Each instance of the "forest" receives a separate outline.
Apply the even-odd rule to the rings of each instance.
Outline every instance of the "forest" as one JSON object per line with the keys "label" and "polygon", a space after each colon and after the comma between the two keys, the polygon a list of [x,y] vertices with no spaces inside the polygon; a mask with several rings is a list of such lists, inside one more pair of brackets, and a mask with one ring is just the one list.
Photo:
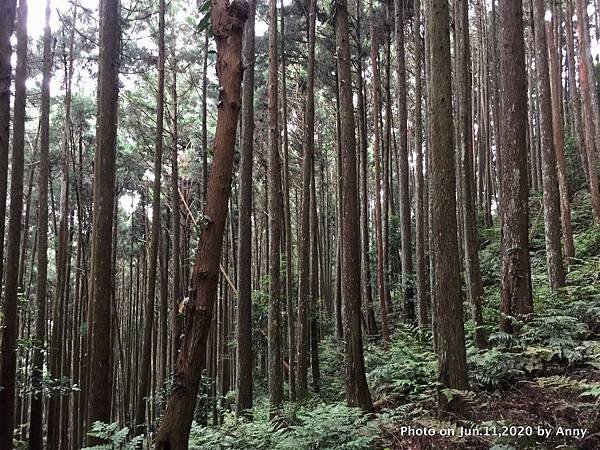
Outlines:
{"label": "forest", "polygon": [[159,450],[480,449],[600,449],[600,0],[0,0],[0,365],[0,450],[155,449]]}

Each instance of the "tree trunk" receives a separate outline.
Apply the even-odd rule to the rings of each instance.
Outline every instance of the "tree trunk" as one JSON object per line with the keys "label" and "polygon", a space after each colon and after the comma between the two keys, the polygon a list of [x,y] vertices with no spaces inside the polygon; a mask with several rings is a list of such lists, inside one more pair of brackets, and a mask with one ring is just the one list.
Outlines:
{"label": "tree trunk", "polygon": [[38,251],[37,255],[36,308],[35,337],[38,343],[34,349],[31,384],[32,388],[29,433],[29,449],[34,450],[43,450],[43,404],[42,387],[45,338],[46,316],[47,276],[48,260],[47,256],[48,240],[48,213],[49,125],[50,99],[50,87],[52,64],[52,38],[50,26],[50,0],[46,0],[45,12],[46,22],[44,33],[44,51],[40,126],[40,167],[38,179],[37,243]]}
{"label": "tree trunk", "polygon": [[142,345],[142,360],[141,371],[138,383],[138,394],[134,424],[142,430],[145,421],[146,399],[149,393],[148,389],[150,374],[151,352],[151,342],[154,318],[158,248],[160,233],[161,201],[160,203],[163,142],[164,108],[165,32],[165,0],[159,0],[159,26],[158,49],[158,82],[156,112],[156,135],[154,161],[154,170],[151,235],[148,254],[149,260],[148,281]]}
{"label": "tree trunk", "polygon": [[372,84],[373,88],[373,94],[374,112],[373,116],[374,128],[374,142],[373,142],[375,166],[375,221],[377,253],[377,274],[379,298],[381,314],[383,340],[386,346],[389,341],[388,297],[385,282],[384,252],[382,230],[381,180],[380,147],[381,134],[379,116],[381,108],[380,95],[380,84],[379,71],[377,65],[377,44],[376,39],[372,0],[369,6],[370,29],[371,41],[371,59],[373,78]]}
{"label": "tree trunk", "polygon": [[113,274],[111,269],[113,217],[115,197],[117,114],[119,81],[120,19],[118,0],[102,0],[100,14],[101,19],[98,89],[98,109],[96,146],[94,166],[93,213],[91,270],[90,277],[90,308],[88,315],[90,347],[89,364],[89,383],[87,411],[87,424],[88,430],[96,420],[109,423],[111,419],[111,394],[112,390],[111,365],[111,296]]}
{"label": "tree trunk", "polygon": [[245,410],[252,409],[253,379],[252,320],[252,207],[254,135],[254,82],[255,0],[249,0],[249,13],[244,32],[244,62],[245,68],[243,76],[242,121],[242,135],[239,183],[239,221],[238,282],[237,333],[237,377],[236,386],[237,394],[236,413],[240,414]]}
{"label": "tree trunk", "polygon": [[426,231],[424,219],[424,203],[425,199],[424,190],[423,163],[422,96],[422,80],[421,75],[422,59],[421,18],[421,5],[420,0],[414,0],[414,33],[415,83],[414,123],[415,129],[415,222],[416,262],[416,296],[418,311],[419,329],[424,330],[429,328],[428,309],[428,302],[426,292],[426,262],[425,251]]}
{"label": "tree trunk", "polygon": [[350,406],[358,406],[370,412],[373,408],[370,394],[366,379],[362,343],[360,299],[360,261],[356,171],[356,154],[355,129],[350,58],[348,12],[346,0],[336,0],[336,42],[340,105],[340,127],[342,162],[342,201],[340,205],[342,210],[342,231],[343,239],[341,252],[343,264],[341,270],[343,280],[342,287],[344,306],[344,327],[346,362],[346,389],[347,401]]}
{"label": "tree trunk", "polygon": [[581,92],[583,107],[583,114],[586,137],[586,149],[588,161],[590,188],[592,200],[592,210],[596,222],[600,224],[600,189],[598,185],[598,175],[597,171],[598,163],[598,158],[597,154],[599,143],[599,137],[597,133],[594,117],[592,98],[594,86],[590,78],[591,71],[588,67],[591,63],[587,10],[584,6],[583,0],[576,0],[577,28],[579,39],[579,69]]}
{"label": "tree trunk", "polygon": [[[432,243],[431,250],[434,255],[435,283],[432,287],[436,320],[438,364],[438,380],[444,388],[464,390],[468,387],[462,303],[459,273],[459,252],[457,239],[455,165],[454,156],[452,108],[451,71],[449,36],[449,12],[448,3],[444,0],[431,0],[428,13],[428,31],[430,38],[431,52],[430,57],[431,65],[429,93],[430,97],[431,155],[431,217]],[[452,408],[441,392],[439,396],[441,408]]]}
{"label": "tree trunk", "polygon": [[543,0],[533,0],[533,9],[536,55],[537,84],[540,104],[539,116],[541,137],[542,174],[544,213],[544,220],[546,247],[546,257],[549,283],[552,289],[558,289],[564,285],[565,279],[560,238],[561,233],[560,216],[560,204],[555,153],[553,143],[552,111],[546,36],[544,24],[545,9]]}
{"label": "tree trunk", "polygon": [[361,229],[362,275],[364,303],[366,316],[366,332],[371,335],[377,334],[377,325],[375,317],[373,305],[369,248],[369,226],[368,211],[369,205],[367,156],[368,150],[367,123],[367,115],[365,101],[365,91],[363,73],[363,50],[361,32],[360,18],[363,13],[362,5],[362,1],[358,0],[356,4],[357,8],[356,14],[357,26],[356,30],[357,34],[358,56],[357,54],[358,76],[358,107],[360,139],[360,158],[359,162],[360,170],[361,202],[360,212],[361,216]]}
{"label": "tree trunk", "polygon": [[415,310],[413,290],[413,273],[411,227],[411,216],[409,182],[408,148],[407,133],[407,98],[404,36],[405,0],[395,0],[395,17],[396,49],[398,92],[398,122],[400,143],[399,150],[399,187],[400,219],[402,278],[402,288],[404,304],[404,317],[407,322],[413,322],[415,318]]}
{"label": "tree trunk", "polygon": [[[571,218],[569,188],[566,169],[566,161],[564,145],[564,135],[563,120],[561,108],[562,100],[562,94],[561,69],[558,59],[553,22],[546,22],[546,31],[548,39],[549,69],[552,116],[553,138],[559,189],[560,209],[563,243],[567,265],[575,255]],[[553,7],[553,19],[555,19],[556,12]]]}
{"label": "tree trunk", "polygon": [[0,282],[2,281],[4,270],[4,240],[6,217],[6,205],[8,178],[9,143],[10,125],[10,105],[12,74],[12,62],[11,64],[12,50],[11,39],[14,29],[16,5],[16,0],[4,0],[0,5],[0,245]]}
{"label": "tree trunk", "polygon": [[310,222],[311,186],[314,152],[314,121],[315,111],[314,107],[315,47],[316,0],[310,0],[308,22],[308,59],[306,101],[304,119],[305,123],[304,138],[304,151],[302,167],[302,192],[301,215],[301,227],[299,245],[299,284],[298,307],[298,352],[297,375],[297,397],[300,401],[307,396],[307,374],[309,362],[308,356],[310,345],[309,339],[310,333],[310,324],[309,320],[310,310],[310,239],[311,229]]}
{"label": "tree trunk", "polygon": [[217,71],[221,86],[212,167],[207,189],[206,206],[191,283],[190,296],[185,312],[185,333],[181,344],[172,392],[155,439],[155,449],[160,450],[187,450],[189,433],[193,416],[202,368],[205,364],[208,338],[217,291],[218,274],[230,192],[238,114],[240,107],[240,87],[242,79],[241,49],[244,23],[248,16],[247,3],[238,1],[213,0],[211,11],[213,31],[217,46]]}
{"label": "tree trunk", "polygon": [[516,317],[525,316],[533,311],[529,250],[528,223],[528,196],[526,131],[527,123],[527,81],[525,59],[525,47],[523,33],[522,0],[512,0],[499,3],[500,88],[500,135],[499,146],[502,162],[500,173],[503,187],[500,208],[502,216],[502,270],[501,329],[512,333],[513,325],[508,316]]}
{"label": "tree trunk", "polygon": [[20,0],[18,9],[17,30],[17,63],[15,75],[14,124],[12,147],[9,220],[7,242],[5,288],[3,311],[3,328],[0,358],[0,384],[3,388],[0,392],[0,410],[5,420],[0,421],[0,448],[12,449],[15,414],[16,352],[19,319],[18,312],[18,283],[19,255],[21,236],[23,201],[24,147],[26,111],[26,82],[28,74],[27,65],[27,21],[28,9],[26,0]]}
{"label": "tree trunk", "polygon": [[483,288],[478,255],[479,245],[476,223],[475,203],[471,156],[472,138],[472,112],[471,83],[472,79],[469,34],[468,5],[467,0],[455,0],[455,13],[456,21],[458,70],[457,79],[459,111],[459,143],[461,164],[463,205],[462,210],[464,226],[463,235],[465,251],[465,262],[467,283],[469,298],[471,302],[473,323],[475,327],[474,338],[475,345],[479,348],[485,347],[486,342],[482,328],[483,324],[482,314]]}
{"label": "tree trunk", "polygon": [[280,260],[281,254],[281,176],[279,150],[278,95],[278,58],[277,15],[276,0],[269,0],[269,78],[268,82],[269,126],[269,164],[268,168],[269,190],[269,213],[270,229],[269,240],[270,244],[269,261],[269,300],[268,323],[268,375],[269,395],[271,403],[275,407],[279,406],[283,399],[283,373],[281,347],[281,314],[280,310],[281,294]]}

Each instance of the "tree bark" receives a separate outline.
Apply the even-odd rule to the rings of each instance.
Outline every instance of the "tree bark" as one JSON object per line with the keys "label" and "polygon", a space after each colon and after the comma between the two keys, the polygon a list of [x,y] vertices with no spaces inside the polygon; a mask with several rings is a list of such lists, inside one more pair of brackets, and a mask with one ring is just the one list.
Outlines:
{"label": "tree bark", "polygon": [[402,280],[402,288],[404,304],[404,317],[407,322],[413,322],[415,318],[415,311],[413,285],[412,243],[411,232],[411,217],[409,179],[407,126],[407,97],[404,34],[405,6],[405,0],[395,0],[395,8],[396,60],[397,64],[398,100],[399,153],[399,181],[400,224],[401,246]]}
{"label": "tree bark", "polygon": [[373,119],[374,127],[374,137],[373,148],[375,164],[375,221],[377,253],[377,277],[382,326],[382,335],[386,346],[390,339],[389,334],[388,303],[387,290],[385,284],[384,248],[383,245],[381,183],[381,160],[380,151],[381,133],[379,115],[381,110],[380,91],[380,84],[379,71],[377,65],[377,45],[372,0],[369,6],[370,29],[371,41],[371,59],[373,78],[372,84],[374,109]]}
{"label": "tree bark", "polygon": [[94,168],[92,249],[90,281],[90,308],[88,315],[90,347],[89,364],[89,383],[87,411],[87,426],[89,430],[95,421],[111,422],[111,395],[113,382],[111,375],[111,337],[112,269],[112,234],[115,193],[118,93],[119,83],[118,79],[120,55],[120,27],[119,0],[103,0],[101,4],[100,17],[101,22],[98,87],[98,109],[96,146]]}
{"label": "tree bark", "polygon": [[344,328],[346,363],[346,389],[347,401],[350,406],[358,406],[370,412],[373,408],[371,398],[365,375],[364,358],[362,343],[360,299],[360,263],[357,186],[356,177],[356,150],[354,114],[350,59],[348,12],[346,0],[336,0],[336,42],[340,105],[340,127],[342,162],[342,234],[344,238],[342,242],[342,287],[344,306]]}
{"label": "tree bark", "polygon": [[499,149],[502,156],[502,164],[500,172],[503,187],[500,208],[502,216],[502,270],[501,329],[512,333],[513,325],[508,316],[516,317],[525,316],[533,311],[529,248],[528,225],[528,193],[526,131],[527,121],[527,80],[525,60],[525,47],[523,33],[522,0],[512,0],[499,2],[500,94],[500,132]]}
{"label": "tree bark", "polygon": [[47,0],[45,10],[44,49],[40,128],[40,168],[38,178],[37,244],[38,250],[37,256],[36,305],[35,337],[37,342],[34,349],[31,384],[32,388],[29,433],[29,449],[34,450],[43,450],[43,404],[42,387],[45,339],[47,287],[48,276],[47,272],[48,264],[47,252],[48,244],[48,192],[49,170],[49,123],[50,101],[50,87],[52,64],[52,38],[50,26],[50,0]]}
{"label": "tree bark", "polygon": [[9,143],[10,127],[10,105],[12,74],[12,65],[11,61],[12,53],[11,37],[13,33],[15,21],[16,4],[16,0],[4,0],[0,5],[0,245],[0,282],[2,281],[4,272],[4,240],[6,217],[6,205],[8,178]]}
{"label": "tree bark", "polygon": [[316,0],[310,0],[308,20],[308,59],[306,99],[304,119],[305,123],[304,138],[304,151],[302,167],[302,192],[301,215],[301,227],[299,245],[299,285],[298,308],[298,352],[297,375],[297,397],[300,401],[305,398],[308,391],[307,374],[309,362],[308,356],[310,345],[310,324],[309,320],[310,310],[310,242],[311,228],[310,224],[311,198],[311,186],[314,152],[314,121],[315,111],[314,104],[315,50]]}
{"label": "tree bark", "polygon": [[148,281],[142,345],[142,360],[140,376],[138,382],[138,390],[135,421],[135,428],[140,427],[142,431],[145,422],[146,400],[149,393],[148,389],[150,374],[152,334],[154,319],[158,249],[160,230],[161,204],[160,200],[163,144],[164,110],[165,46],[165,0],[159,0],[158,70],[156,110],[156,134],[155,147],[151,234],[148,255]]}
{"label": "tree bark", "polygon": [[[561,74],[562,68],[559,63],[558,59],[554,29],[552,21],[546,23],[546,31],[548,39],[549,71],[551,99],[553,138],[559,189],[560,213],[564,249],[567,265],[575,255],[571,218],[569,187],[567,175],[566,161],[564,145],[564,137],[563,118],[561,109],[562,99],[562,89]],[[555,18],[556,11],[552,7],[553,19]]]}
{"label": "tree bark", "polygon": [[552,111],[546,36],[544,22],[545,11],[543,0],[533,0],[533,9],[536,55],[537,84],[540,108],[539,112],[542,165],[542,177],[544,212],[544,225],[545,231],[547,267],[549,283],[552,289],[558,289],[564,285],[565,279],[560,238],[561,234],[560,215],[560,204],[556,164],[556,158],[552,138],[553,140]]}
{"label": "tree bark", "polygon": [[281,297],[281,284],[280,269],[281,247],[281,176],[279,150],[278,93],[278,58],[277,15],[276,0],[269,0],[269,77],[268,81],[269,129],[269,164],[268,168],[269,188],[269,215],[270,229],[269,240],[270,244],[269,261],[269,300],[268,323],[268,377],[269,395],[271,403],[275,407],[279,406],[283,399],[283,375],[281,345],[281,313],[280,309]]}
{"label": "tree bark", "polygon": [[239,415],[244,411],[252,408],[253,382],[252,316],[252,222],[253,188],[254,118],[254,49],[255,33],[254,29],[255,21],[255,0],[248,0],[249,14],[244,31],[244,65],[242,103],[242,134],[239,182],[239,222],[238,279],[237,334],[237,373],[236,384],[237,396],[236,411]]}
{"label": "tree bark", "polygon": [[459,143],[461,164],[463,205],[462,210],[464,226],[463,233],[467,284],[469,297],[471,304],[473,322],[475,327],[474,336],[475,345],[479,348],[485,347],[486,342],[482,327],[483,323],[482,313],[483,287],[478,256],[479,244],[476,223],[474,188],[472,172],[473,168],[471,159],[472,137],[472,104],[471,91],[472,83],[468,11],[468,2],[464,0],[455,0],[455,13],[456,21],[458,70],[457,79],[459,111]]}
{"label": "tree bark", "polygon": [[185,333],[181,343],[173,387],[154,443],[156,450],[187,450],[189,433],[193,416],[202,368],[205,364],[207,349],[206,345],[211,324],[216,296],[220,260],[231,185],[235,140],[241,98],[240,91],[243,70],[241,56],[244,23],[248,16],[248,5],[242,1],[213,0],[211,8],[212,24],[217,47],[217,72],[221,86],[212,167],[207,189],[206,206],[191,283],[190,296],[185,312]]}
{"label": "tree bark", "polygon": [[[454,156],[452,107],[451,72],[449,33],[449,12],[448,3],[444,0],[431,0],[428,18],[428,28],[431,50],[430,56],[431,66],[429,91],[431,131],[432,140],[430,144],[431,160],[431,219],[432,241],[431,250],[434,255],[435,283],[432,287],[436,321],[438,364],[438,380],[443,387],[462,390],[468,387],[462,303],[459,274],[459,252],[457,238],[455,165]],[[440,393],[440,405],[444,409],[453,407],[447,404],[444,395]]]}

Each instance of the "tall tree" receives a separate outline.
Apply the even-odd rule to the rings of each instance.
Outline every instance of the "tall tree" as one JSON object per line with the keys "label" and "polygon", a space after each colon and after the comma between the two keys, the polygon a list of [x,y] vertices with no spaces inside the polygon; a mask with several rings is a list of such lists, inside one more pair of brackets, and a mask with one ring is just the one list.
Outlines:
{"label": "tall tree", "polygon": [[158,80],[156,112],[156,130],[155,147],[151,234],[148,255],[148,281],[142,343],[142,362],[139,380],[135,421],[136,426],[142,426],[144,422],[150,372],[152,337],[154,318],[157,264],[160,231],[161,201],[160,203],[163,142],[164,114],[164,90],[165,68],[165,0],[159,0],[158,63]]}
{"label": "tall tree", "polygon": [[254,128],[254,92],[255,12],[256,5],[254,0],[248,0],[249,16],[245,25],[243,51],[245,69],[243,77],[242,108],[242,126],[240,172],[239,177],[239,201],[238,280],[237,335],[237,371],[236,386],[237,396],[236,411],[239,415],[245,410],[252,409],[253,373],[252,327],[252,232],[253,178]]}
{"label": "tall tree", "polygon": [[241,86],[243,71],[241,52],[244,24],[250,11],[245,1],[212,0],[211,7],[212,28],[217,47],[217,72],[220,84],[217,122],[214,145],[213,161],[207,188],[205,211],[191,283],[190,297],[185,309],[185,329],[178,358],[173,387],[154,443],[156,450],[185,450],[188,446],[188,439],[193,417],[202,369],[206,361],[208,336],[210,331],[217,291],[219,268],[231,187],[236,131],[241,99]]}
{"label": "tall tree", "polygon": [[310,310],[310,240],[311,228],[310,224],[311,186],[314,151],[315,113],[314,101],[315,55],[316,0],[311,0],[309,5],[308,24],[308,58],[306,99],[304,117],[304,138],[302,172],[302,186],[301,223],[299,246],[299,285],[298,308],[298,348],[297,377],[297,399],[303,399],[307,394],[307,374],[309,363],[308,353],[310,345],[309,339],[310,333],[310,324],[309,320]]}
{"label": "tall tree", "polygon": [[369,410],[373,408],[365,372],[361,325],[360,264],[357,181],[356,180],[356,151],[354,114],[350,58],[348,11],[346,0],[336,0],[336,42],[339,96],[340,100],[340,139],[342,159],[342,197],[340,206],[342,210],[342,234],[344,238],[341,243],[342,265],[341,270],[343,282],[342,287],[344,306],[344,328],[346,363],[346,394],[348,404]]}
{"label": "tall tree", "polygon": [[[430,108],[430,124],[431,140],[430,144],[431,170],[430,180],[431,216],[431,250],[434,255],[435,283],[432,287],[435,312],[436,349],[438,354],[438,379],[442,387],[462,390],[468,388],[462,303],[459,273],[459,252],[457,238],[456,193],[452,107],[451,69],[449,34],[449,7],[446,0],[431,0],[429,5],[427,19],[430,48],[429,96]],[[445,405],[444,396],[440,393],[440,402],[444,408],[451,405]]]}
{"label": "tall tree", "polygon": [[281,104],[282,110],[283,145],[284,163],[284,211],[285,233],[286,289],[287,305],[288,357],[288,379],[289,397],[290,401],[295,401],[296,397],[296,347],[295,304],[293,292],[293,276],[292,237],[290,195],[290,186],[291,182],[290,178],[289,155],[288,114],[288,101],[286,65],[285,10],[283,0],[280,1],[281,27],[281,32],[282,100]]}
{"label": "tall tree", "polygon": [[459,151],[461,163],[462,212],[466,275],[469,297],[472,307],[472,316],[475,327],[474,342],[480,349],[486,345],[482,327],[483,323],[482,314],[483,286],[478,256],[479,244],[476,223],[473,169],[472,160],[472,101],[471,94],[472,82],[468,10],[468,2],[464,0],[455,0],[455,8],[457,43],[457,76],[459,124],[458,129]]}
{"label": "tall tree", "polygon": [[538,99],[539,103],[539,113],[542,165],[542,175],[544,214],[544,222],[546,246],[546,254],[549,283],[552,288],[556,289],[564,285],[565,279],[560,238],[561,234],[560,213],[560,204],[555,154],[553,142],[552,110],[546,35],[544,23],[545,19],[544,0],[532,0],[534,24],[535,40]]}
{"label": "tall tree", "polygon": [[383,339],[385,343],[389,342],[389,334],[388,303],[387,290],[385,284],[385,264],[383,240],[382,219],[381,178],[381,153],[380,149],[381,135],[381,130],[379,118],[381,107],[380,93],[381,89],[380,84],[379,71],[377,65],[378,56],[375,26],[375,20],[373,12],[373,0],[371,0],[369,7],[369,12],[371,43],[371,60],[373,77],[372,86],[373,92],[374,112],[373,116],[374,138],[373,144],[375,165],[375,224],[377,255],[377,276],[380,307],[382,324],[382,331]]}
{"label": "tall tree", "polygon": [[2,280],[4,269],[4,240],[6,217],[6,205],[8,178],[9,143],[10,125],[10,104],[12,73],[12,66],[11,62],[12,52],[11,38],[14,28],[16,5],[16,0],[2,0],[0,3],[0,245],[0,280]]}
{"label": "tall tree", "polygon": [[590,42],[587,8],[583,0],[576,0],[577,29],[579,41],[579,74],[583,111],[582,111],[585,134],[586,150],[588,162],[590,190],[592,198],[592,208],[594,217],[597,223],[600,223],[600,189],[598,185],[598,175],[597,171],[598,163],[598,158],[597,153],[600,142],[600,137],[597,132],[597,126],[600,125],[595,122],[593,99],[594,87],[591,80],[591,65]]}
{"label": "tall tree", "polygon": [[531,289],[531,277],[528,228],[528,191],[526,134],[527,120],[527,80],[525,60],[525,49],[523,29],[522,0],[512,0],[499,3],[500,120],[499,151],[501,155],[500,179],[503,186],[500,204],[502,231],[502,271],[501,328],[510,333],[514,328],[509,316],[515,317],[524,316],[532,312],[533,308]]}
{"label": "tall tree", "polygon": [[269,259],[269,300],[268,323],[268,354],[269,374],[268,381],[270,402],[277,407],[283,400],[283,371],[281,347],[281,314],[280,310],[281,292],[280,260],[281,256],[281,198],[281,175],[279,151],[278,90],[278,65],[277,8],[276,0],[269,0],[269,76],[268,80],[269,132],[269,163],[268,167],[269,187],[269,211],[270,227],[269,244],[270,248]]}
{"label": "tall tree", "polygon": [[414,0],[414,29],[415,87],[414,119],[415,143],[415,233],[416,267],[416,297],[418,309],[419,326],[421,330],[429,328],[428,309],[428,303],[426,291],[426,273],[425,242],[426,238],[425,229],[425,206],[423,166],[423,141],[422,118],[422,77],[421,72],[423,51],[421,33],[421,5],[420,0]]}
{"label": "tall tree", "polygon": [[45,16],[43,70],[40,125],[40,167],[38,177],[37,245],[36,313],[35,328],[36,346],[34,350],[32,372],[32,385],[29,433],[29,447],[33,450],[43,450],[43,403],[42,388],[46,319],[47,284],[48,280],[48,259],[47,255],[48,243],[48,192],[49,170],[49,124],[50,102],[50,87],[52,64],[52,36],[50,27],[51,1],[46,0]]}
{"label": "tall tree", "polygon": [[4,418],[0,423],[0,448],[12,449],[13,441],[15,409],[16,361],[16,349],[19,319],[17,307],[18,303],[18,278],[23,202],[24,153],[26,110],[26,82],[28,74],[27,61],[28,46],[27,23],[28,9],[27,0],[20,0],[18,9],[17,30],[17,63],[15,73],[14,125],[13,133],[11,165],[10,201],[6,261],[6,270],[3,312],[3,328],[0,358],[0,388],[0,409]]}
{"label": "tall tree", "polygon": [[112,271],[113,219],[115,199],[116,151],[118,96],[119,82],[118,78],[120,57],[120,21],[119,0],[102,0],[100,11],[100,46],[99,61],[97,123],[97,130],[94,166],[93,206],[91,277],[91,309],[88,313],[90,349],[89,362],[89,390],[87,394],[87,425],[89,429],[95,421],[110,423],[113,385],[111,361],[112,348],[111,331],[112,289],[114,275]]}
{"label": "tall tree", "polygon": [[407,97],[405,51],[404,27],[406,4],[405,0],[395,0],[396,65],[398,87],[397,91],[398,101],[399,156],[399,190],[401,250],[402,276],[402,290],[404,299],[404,311],[405,321],[415,321],[415,310],[413,288],[413,272],[411,226],[411,214],[409,180],[407,116]]}
{"label": "tall tree", "polygon": [[562,229],[562,235],[566,261],[568,264],[575,255],[571,218],[570,204],[569,185],[567,175],[566,159],[564,145],[564,131],[562,109],[562,95],[561,68],[557,51],[554,26],[556,19],[556,10],[552,7],[552,21],[546,21],[546,32],[548,39],[549,70],[552,116],[553,141],[556,160],[556,165],[559,189],[560,209],[560,214]]}

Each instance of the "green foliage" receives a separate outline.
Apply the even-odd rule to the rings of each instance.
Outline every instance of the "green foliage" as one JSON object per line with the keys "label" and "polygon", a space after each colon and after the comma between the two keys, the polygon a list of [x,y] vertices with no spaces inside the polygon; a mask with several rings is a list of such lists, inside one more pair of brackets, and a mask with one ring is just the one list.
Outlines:
{"label": "green foliage", "polygon": [[289,405],[271,422],[266,416],[255,418],[254,422],[231,414],[226,414],[221,428],[203,427],[196,425],[192,427],[189,444],[190,450],[253,449],[299,450],[336,449],[363,449],[372,448],[371,445],[380,434],[379,428],[358,408],[352,408],[339,403],[300,406]]}
{"label": "green foliage", "polygon": [[144,439],[143,435],[139,435],[132,438],[129,437],[129,427],[120,428],[116,422],[109,424],[97,421],[93,425],[91,430],[87,435],[106,441],[102,444],[82,449],[85,450],[134,450],[141,449],[143,444]]}
{"label": "green foliage", "polygon": [[377,345],[367,344],[365,352],[368,383],[372,388],[373,397],[377,398],[392,394],[415,395],[422,394],[430,388],[436,372],[436,358],[428,341],[420,334],[416,328],[408,326],[399,326],[387,351]]}

